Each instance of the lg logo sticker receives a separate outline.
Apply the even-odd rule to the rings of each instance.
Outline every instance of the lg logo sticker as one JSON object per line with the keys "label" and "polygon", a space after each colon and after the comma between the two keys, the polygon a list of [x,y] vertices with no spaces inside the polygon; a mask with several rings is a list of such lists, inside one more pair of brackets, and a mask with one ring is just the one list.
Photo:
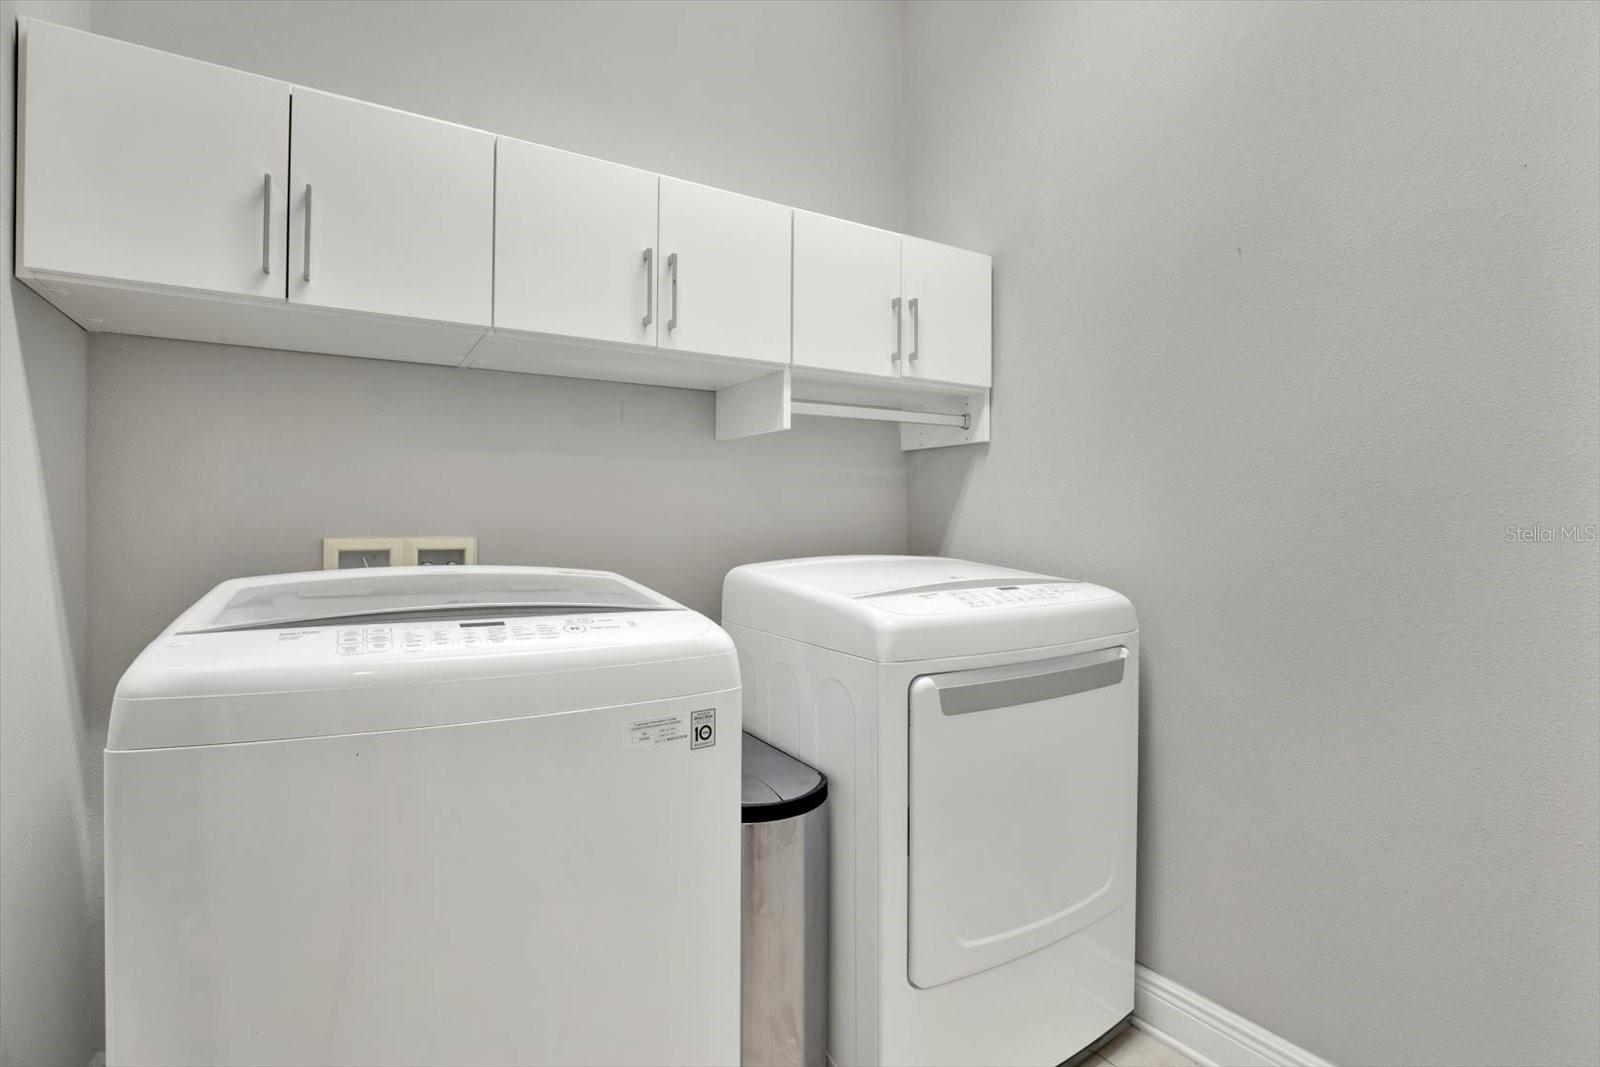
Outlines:
{"label": "lg logo sticker", "polygon": [[692,750],[713,747],[716,741],[715,709],[705,709],[691,712],[690,738]]}

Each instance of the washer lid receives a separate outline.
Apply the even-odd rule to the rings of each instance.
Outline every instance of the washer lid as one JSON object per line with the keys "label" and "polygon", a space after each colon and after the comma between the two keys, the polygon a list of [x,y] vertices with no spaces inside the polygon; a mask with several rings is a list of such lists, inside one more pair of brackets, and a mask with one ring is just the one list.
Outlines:
{"label": "washer lid", "polygon": [[183,614],[173,628],[177,633],[210,633],[237,630],[281,628],[335,622],[346,625],[473,616],[551,614],[567,611],[661,610],[680,607],[668,599],[612,573],[521,567],[392,567],[357,571],[340,570],[265,576],[223,583]]}
{"label": "washer lid", "polygon": [[851,556],[776,561],[737,568],[724,581],[723,622],[756,629],[881,662],[903,662],[1058,645],[1131,632],[1138,624],[1130,601],[1114,591],[1085,582],[948,558],[896,556]]}
{"label": "washer lid", "polygon": [[121,679],[114,698],[107,748],[117,750],[270,740],[459,724],[623,705],[727,691],[738,687],[737,662],[728,636],[709,619],[620,576],[603,572],[517,567],[450,567],[291,574],[225,581],[188,610],[142,652]]}

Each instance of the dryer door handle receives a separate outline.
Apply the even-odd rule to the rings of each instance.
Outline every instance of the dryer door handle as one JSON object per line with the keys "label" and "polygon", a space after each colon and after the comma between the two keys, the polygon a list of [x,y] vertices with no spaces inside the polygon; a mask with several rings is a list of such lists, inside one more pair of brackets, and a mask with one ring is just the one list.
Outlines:
{"label": "dryer door handle", "polygon": [[932,686],[936,691],[942,713],[947,716],[992,710],[1069,696],[1120,683],[1124,676],[1128,652],[1126,647],[1119,646],[1071,656],[1005,666],[926,676],[918,681]]}

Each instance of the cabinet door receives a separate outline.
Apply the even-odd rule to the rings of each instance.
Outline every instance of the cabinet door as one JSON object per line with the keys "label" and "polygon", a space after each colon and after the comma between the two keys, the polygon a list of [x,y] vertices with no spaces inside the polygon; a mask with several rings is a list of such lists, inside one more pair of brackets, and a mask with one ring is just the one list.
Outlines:
{"label": "cabinet door", "polygon": [[906,236],[902,244],[902,259],[906,357],[903,363],[903,376],[984,387],[991,384],[991,258],[985,255]]}
{"label": "cabinet door", "polygon": [[657,333],[653,278],[657,239],[657,175],[647,172],[509,138],[498,138],[496,151],[494,317],[496,327],[607,341],[655,345]]}
{"label": "cabinet door", "polygon": [[793,363],[799,366],[897,377],[902,356],[900,235],[803,211],[794,212]]}
{"label": "cabinet door", "polygon": [[284,83],[49,24],[21,21],[18,195],[18,270],[23,273],[46,271],[229,294],[283,299],[285,290],[284,216],[288,165],[290,88]]}
{"label": "cabinet door", "polygon": [[492,302],[494,137],[488,133],[379,106],[296,87],[293,96],[290,219],[290,300],[300,304],[488,327]]}
{"label": "cabinet door", "polygon": [[666,177],[660,178],[660,232],[662,259],[658,270],[662,319],[658,342],[661,348],[782,363],[790,359],[790,287],[792,208]]}

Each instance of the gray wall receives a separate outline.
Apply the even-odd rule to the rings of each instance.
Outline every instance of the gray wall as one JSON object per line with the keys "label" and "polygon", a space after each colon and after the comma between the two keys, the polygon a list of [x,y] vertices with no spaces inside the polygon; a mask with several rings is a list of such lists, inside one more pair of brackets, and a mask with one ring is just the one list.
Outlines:
{"label": "gray wall", "polygon": [[[891,426],[809,425],[775,438],[716,444],[710,394],[97,335],[88,343],[90,744],[101,745],[110,696],[126,664],[174,615],[220,579],[319,566],[321,536],[457,532],[479,536],[482,561],[613,568],[715,614],[722,574],[737,563],[780,555],[905,549],[905,465]],[[139,43],[897,229],[903,223],[902,22],[896,4],[784,4],[144,3],[93,3],[92,30]],[[98,895],[99,762],[87,784],[92,874]]]}
{"label": "gray wall", "polygon": [[231,576],[318,568],[321,537],[384,533],[466,533],[478,536],[481,561],[614,569],[716,617],[724,572],[738,563],[792,555],[905,549],[905,474],[897,439],[881,425],[802,421],[790,432],[726,444],[713,440],[714,394],[484,371],[106,336],[94,340],[89,375],[92,708],[101,716],[123,669],[154,634],[206,589]]}
{"label": "gray wall", "polygon": [[1595,1063],[1599,1060],[1597,725],[1597,545],[1508,542],[1506,526],[1597,522],[1597,420],[1600,5],[918,4],[909,9],[911,230],[996,255],[996,417],[991,447],[918,454],[910,461],[913,548],[1090,577],[1130,594],[1145,626],[1140,961],[1338,1063]]}
{"label": "gray wall", "polygon": [[0,408],[0,1066],[87,1062],[94,1049],[98,1014],[99,948],[93,888],[98,860],[88,841],[85,779],[98,767],[98,752],[86,736],[83,694],[85,687],[86,556],[85,389],[87,346],[84,333],[12,277],[11,213],[15,22],[18,13],[84,27],[89,15],[87,3],[0,3]]}

